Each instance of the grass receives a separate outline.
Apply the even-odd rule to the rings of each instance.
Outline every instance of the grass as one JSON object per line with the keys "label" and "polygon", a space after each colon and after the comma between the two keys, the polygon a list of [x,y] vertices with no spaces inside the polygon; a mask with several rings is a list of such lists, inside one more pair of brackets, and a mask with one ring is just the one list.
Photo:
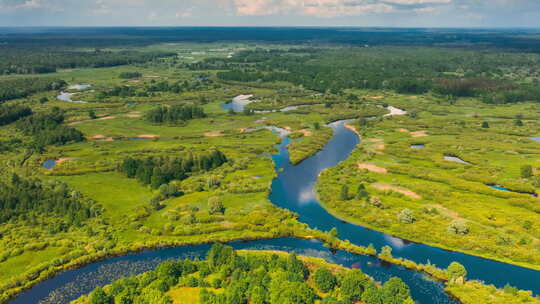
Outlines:
{"label": "grass", "polygon": [[[439,104],[428,98],[411,98],[397,95],[387,97],[384,101],[404,108],[409,111],[418,111],[418,118],[395,117],[371,121],[368,127],[360,127],[362,135],[362,144],[347,161],[323,173],[318,184],[318,191],[324,206],[334,214],[343,219],[407,239],[540,270],[540,228],[537,224],[539,199],[526,194],[499,191],[489,188],[487,184],[498,184],[517,191],[538,191],[530,179],[521,179],[520,166],[531,164],[536,168],[540,147],[527,137],[540,132],[539,128],[533,121],[525,120],[525,127],[513,127],[515,116],[521,113],[531,114],[531,107],[538,110],[536,105],[526,104],[510,106],[487,106],[472,100],[460,100],[457,105]],[[343,201],[336,195],[343,184],[350,185],[350,191],[354,193],[360,183],[365,183],[370,194],[381,198],[384,208],[378,208],[362,200]],[[455,220],[465,221],[470,231],[467,235],[450,235],[446,228]],[[399,223],[396,215],[405,208],[412,210],[416,220],[413,224]],[[412,191],[421,198],[414,198],[395,191],[377,189],[378,185]],[[381,173],[359,169],[358,164],[369,164],[386,169],[387,173]],[[445,161],[443,155],[456,155],[472,164],[466,165]],[[479,126],[483,120],[492,120],[491,128],[485,130]],[[410,149],[411,144],[425,144],[425,149]],[[422,131],[429,136],[414,137],[416,131]]]}

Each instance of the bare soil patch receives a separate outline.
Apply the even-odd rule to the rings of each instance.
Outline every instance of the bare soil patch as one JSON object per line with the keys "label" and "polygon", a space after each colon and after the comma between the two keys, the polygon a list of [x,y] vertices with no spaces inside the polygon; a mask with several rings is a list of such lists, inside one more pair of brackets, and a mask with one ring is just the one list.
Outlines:
{"label": "bare soil patch", "polygon": [[375,184],[370,186],[378,190],[385,191],[391,191],[403,194],[403,195],[416,199],[420,199],[421,197],[420,195],[410,190],[403,188],[400,187],[383,184]]}
{"label": "bare soil patch", "polygon": [[373,164],[363,163],[359,163],[358,166],[359,169],[365,169],[371,172],[382,174],[387,174],[388,172],[389,171],[385,168],[380,167]]}

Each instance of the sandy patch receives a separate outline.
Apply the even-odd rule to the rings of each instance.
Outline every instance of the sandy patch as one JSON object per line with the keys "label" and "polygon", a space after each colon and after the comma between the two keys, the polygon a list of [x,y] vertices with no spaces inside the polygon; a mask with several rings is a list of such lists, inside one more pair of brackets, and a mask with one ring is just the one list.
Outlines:
{"label": "sandy patch", "polygon": [[138,118],[142,117],[142,114],[138,114],[132,113],[134,114],[125,114],[124,116],[128,118]]}
{"label": "sandy patch", "polygon": [[421,196],[414,192],[410,190],[403,188],[395,186],[388,185],[382,184],[373,184],[375,185],[370,185],[374,188],[381,191],[393,191],[415,199],[419,199],[422,197]]}
{"label": "sandy patch", "polygon": [[426,131],[416,131],[414,132],[410,132],[411,136],[414,137],[425,137],[429,136]]}
{"label": "sandy patch", "polygon": [[62,157],[64,158],[59,158],[56,162],[56,164],[61,164],[61,163],[75,159],[76,158],[70,157]]}
{"label": "sandy patch", "polygon": [[373,138],[369,139],[365,139],[364,142],[369,143],[380,143],[384,141],[383,139],[377,138]]}
{"label": "sandy patch", "polygon": [[289,126],[285,126],[284,129],[288,131],[291,131],[292,133],[292,128]]}
{"label": "sandy patch", "polygon": [[111,120],[117,118],[114,116],[106,116],[104,117],[103,117],[95,119],[96,120]]}
{"label": "sandy patch", "polygon": [[208,132],[204,133],[204,136],[209,137],[219,137],[224,135],[222,131],[215,131],[211,132]]}
{"label": "sandy patch", "polygon": [[381,95],[377,96],[372,96],[369,98],[374,99],[381,99],[385,97],[383,96],[379,96]]}
{"label": "sandy patch", "polygon": [[360,135],[356,127],[351,125],[345,124],[345,127],[350,130],[354,132],[355,133],[360,136]]}
{"label": "sandy patch", "polygon": [[385,144],[377,144],[379,145],[375,145],[375,149],[380,150],[384,150],[385,148]]}
{"label": "sandy patch", "polygon": [[144,78],[148,78],[152,79],[161,78],[161,76],[151,75],[147,76],[144,76]]}
{"label": "sandy patch", "polygon": [[409,133],[409,130],[407,129],[401,128],[397,130],[400,132],[403,133]]}
{"label": "sandy patch", "polygon": [[312,131],[311,131],[308,129],[303,129],[296,132],[302,133],[305,136],[312,136]]}
{"label": "sandy patch", "polygon": [[359,163],[358,166],[359,169],[365,169],[371,172],[382,174],[387,174],[388,172],[388,170],[384,168],[377,166],[373,164],[363,163]]}
{"label": "sandy patch", "polygon": [[160,136],[158,135],[148,134],[145,134],[137,136],[139,138],[150,139],[157,138]]}
{"label": "sandy patch", "polygon": [[115,140],[111,137],[107,137],[103,135],[96,135],[89,138],[93,140],[104,141],[113,141]]}

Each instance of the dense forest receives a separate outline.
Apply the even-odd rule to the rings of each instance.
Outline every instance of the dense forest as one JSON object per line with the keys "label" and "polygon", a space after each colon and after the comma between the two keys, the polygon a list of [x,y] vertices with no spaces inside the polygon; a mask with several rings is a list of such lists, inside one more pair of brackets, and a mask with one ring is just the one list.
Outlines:
{"label": "dense forest", "polygon": [[145,119],[150,122],[155,123],[161,123],[176,124],[184,122],[190,120],[198,118],[202,118],[206,117],[203,108],[193,105],[172,105],[168,107],[166,106],[159,107],[151,110],[145,114]]}
{"label": "dense forest", "polygon": [[9,181],[0,181],[0,223],[4,223],[13,219],[20,218],[32,224],[36,224],[40,217],[62,218],[63,220],[58,223],[57,231],[65,231],[72,225],[79,225],[85,220],[96,215],[97,209],[92,207],[91,203],[85,201],[80,193],[76,191],[72,191],[64,184],[58,182],[52,181],[43,182],[38,180],[33,180],[22,178],[14,174]]}
{"label": "dense forest", "polygon": [[197,154],[187,153],[184,155],[176,157],[149,157],[142,159],[126,158],[118,169],[129,178],[136,178],[142,183],[148,185],[155,189],[174,180],[182,180],[188,177],[189,173],[201,171],[207,171],[218,167],[228,161],[226,157],[220,150],[215,150],[210,152]]}
{"label": "dense forest", "polygon": [[62,80],[58,79],[44,78],[15,78],[13,79],[0,79],[0,103],[11,99],[22,98],[27,97],[32,94],[37,92],[53,90],[58,90],[65,86],[66,82]]}
{"label": "dense forest", "polygon": [[0,104],[0,126],[9,124],[18,120],[24,117],[31,115],[32,113],[31,109],[27,106],[13,105],[4,105]]}
{"label": "dense forest", "polygon": [[37,147],[43,147],[47,145],[62,145],[71,142],[79,142],[84,140],[83,133],[74,128],[62,124],[64,120],[64,111],[59,108],[53,107],[50,112],[44,113],[36,113],[19,120],[16,125],[17,129],[28,136],[32,136]]}
{"label": "dense forest", "polygon": [[[383,48],[360,48],[345,50],[330,50],[306,48],[303,52],[300,48],[293,52],[276,50],[269,51],[261,49],[241,52],[232,58],[219,60],[213,59],[191,65],[191,69],[227,69],[217,74],[221,80],[247,82],[269,82],[286,81],[316,91],[338,93],[346,89],[394,90],[399,93],[422,94],[431,91],[436,94],[447,96],[451,98],[462,97],[481,97],[484,101],[492,103],[505,103],[525,101],[540,101],[540,90],[538,86],[540,79],[540,71],[534,67],[540,63],[540,56],[523,54],[509,54],[487,51],[481,52],[440,49],[387,47]],[[531,78],[531,83],[523,83],[521,79]]]}
{"label": "dense forest", "polygon": [[95,68],[147,62],[158,58],[174,56],[177,54],[164,52],[115,51],[104,51],[97,49],[93,51],[81,51],[70,49],[62,49],[50,48],[46,49],[24,48],[12,48],[2,47],[0,50],[3,56],[0,62],[0,75],[19,74],[31,74],[50,73],[55,72],[59,69],[64,69],[86,67],[93,67]]}
{"label": "dense forest", "polygon": [[152,303],[169,304],[174,302],[170,295],[176,290],[184,288],[199,290],[199,304],[240,304],[244,303],[257,304],[312,304],[316,303],[333,304],[346,304],[362,302],[368,304],[413,304],[408,286],[398,278],[391,278],[381,286],[375,283],[359,270],[351,270],[319,262],[302,261],[294,254],[283,255],[251,252],[239,254],[228,246],[216,244],[209,251],[205,260],[193,261],[188,259],[163,262],[154,270],[137,276],[122,279],[105,288],[96,288],[89,296],[77,303],[96,304],[123,303]]}

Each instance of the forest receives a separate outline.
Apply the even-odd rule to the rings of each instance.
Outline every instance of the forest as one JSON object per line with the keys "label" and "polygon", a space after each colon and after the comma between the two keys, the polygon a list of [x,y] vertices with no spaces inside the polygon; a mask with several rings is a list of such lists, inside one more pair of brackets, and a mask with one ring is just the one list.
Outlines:
{"label": "forest", "polygon": [[390,279],[382,285],[375,282],[359,270],[352,270],[329,264],[316,259],[298,257],[294,254],[274,253],[236,252],[232,247],[216,244],[207,253],[206,260],[192,261],[188,259],[164,262],[151,271],[140,275],[119,280],[104,288],[96,288],[88,297],[84,297],[74,302],[80,304],[141,303],[172,304],[174,299],[187,300],[181,291],[188,290],[192,291],[189,295],[191,300],[203,304],[240,304],[244,303],[259,304],[312,304],[316,303],[333,304],[348,304],[361,302],[368,304],[413,304],[408,287],[401,279],[395,277]]}
{"label": "forest", "polygon": [[[55,226],[51,229],[56,232],[63,231],[67,231],[71,225],[79,225],[87,219],[99,215],[99,209],[94,208],[90,202],[82,197],[81,193],[70,189],[65,184],[52,181],[46,182],[23,178],[15,174],[13,174],[9,182],[5,181],[0,181],[0,223],[4,223],[9,221],[18,219],[23,220],[32,225],[40,224],[40,219],[49,218],[61,218],[61,221],[53,222]],[[43,223],[53,224],[48,220],[43,220]]]}
{"label": "forest", "polygon": [[27,97],[31,94],[38,92],[54,90],[58,90],[64,87],[67,84],[64,80],[48,78],[15,78],[11,79],[9,78],[7,79],[0,79],[0,103],[8,100]]}
{"label": "forest", "polygon": [[151,110],[145,114],[145,119],[150,122],[160,124],[158,123],[177,124],[182,123],[193,119],[202,118],[206,117],[203,108],[193,105],[174,105],[166,107],[164,106],[155,108]]}
{"label": "forest", "polygon": [[[480,52],[431,48],[409,48],[391,47],[379,48],[375,47],[355,49],[342,56],[336,54],[344,50],[305,49],[303,53],[299,49],[294,52],[257,50],[244,51],[229,59],[219,61],[210,59],[203,63],[196,63],[191,68],[204,68],[229,69],[216,74],[221,79],[227,81],[252,82],[290,82],[323,93],[328,91],[336,93],[349,89],[393,90],[398,93],[411,94],[422,94],[430,92],[452,99],[460,97],[478,97],[489,103],[512,103],[526,101],[540,101],[540,92],[538,87],[540,71],[534,67],[540,63],[540,57],[523,54],[504,54],[488,51]],[[518,82],[510,74],[515,71],[522,77],[530,77],[534,80],[529,83]],[[526,64],[531,66],[518,72],[518,67]]]}
{"label": "forest", "polygon": [[55,72],[59,69],[68,69],[84,67],[91,67],[98,68],[145,62],[160,58],[174,56],[175,54],[163,52],[107,51],[96,49],[93,51],[81,51],[74,49],[60,49],[52,47],[47,49],[23,48],[0,47],[0,51],[2,54],[2,61],[0,61],[0,74],[6,75],[13,74],[34,74],[51,73]]}
{"label": "forest", "polygon": [[57,107],[53,107],[49,113],[35,113],[20,120],[16,124],[16,128],[26,135],[33,137],[36,146],[42,148],[48,145],[62,145],[71,142],[79,142],[85,139],[83,134],[77,129],[64,125],[64,111]]}
{"label": "forest", "polygon": [[188,177],[189,174],[194,172],[211,170],[218,167],[228,161],[226,157],[220,150],[215,150],[210,152],[197,154],[187,153],[183,156],[169,157],[149,157],[142,159],[126,158],[120,166],[120,171],[129,178],[136,178],[142,183],[156,189],[162,185],[174,180],[182,180]]}

